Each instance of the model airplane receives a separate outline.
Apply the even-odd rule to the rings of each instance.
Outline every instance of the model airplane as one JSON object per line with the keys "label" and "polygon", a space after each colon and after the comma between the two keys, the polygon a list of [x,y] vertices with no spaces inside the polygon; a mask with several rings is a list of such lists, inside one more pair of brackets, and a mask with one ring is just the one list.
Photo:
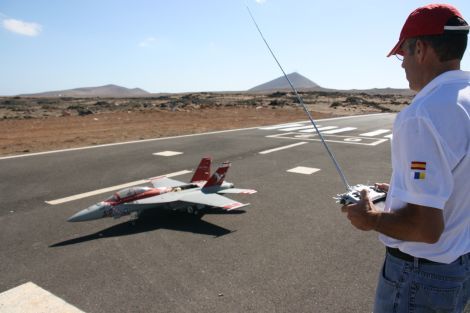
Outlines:
{"label": "model airplane", "polygon": [[222,194],[249,194],[256,193],[256,190],[250,189],[242,189],[234,188],[234,184],[223,181],[230,165],[229,161],[224,163],[210,176],[211,157],[202,159],[190,182],[186,183],[161,176],[149,179],[154,187],[133,187],[124,189],[117,192],[107,199],[77,213],[68,219],[69,222],[75,222],[86,221],[108,217],[118,218],[125,215],[133,214],[136,219],[143,211],[153,209],[163,209],[179,211],[183,211],[193,214],[199,215],[205,210],[209,208],[218,208],[229,211],[249,205],[238,202],[221,195]]}

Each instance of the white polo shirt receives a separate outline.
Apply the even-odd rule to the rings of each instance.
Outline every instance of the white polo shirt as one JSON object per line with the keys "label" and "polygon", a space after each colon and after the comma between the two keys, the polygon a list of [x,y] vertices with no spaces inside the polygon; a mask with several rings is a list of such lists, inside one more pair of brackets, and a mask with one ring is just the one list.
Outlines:
{"label": "white polo shirt", "polygon": [[431,244],[398,240],[381,234],[379,238],[387,246],[396,248],[411,255],[442,263],[451,263],[460,256],[470,252],[470,110],[470,73],[458,70],[443,73],[426,85],[415,97],[410,105],[398,114],[393,127],[392,152],[392,177],[384,211],[389,212],[402,208],[408,203],[431,207],[443,210],[445,228],[438,242]]}

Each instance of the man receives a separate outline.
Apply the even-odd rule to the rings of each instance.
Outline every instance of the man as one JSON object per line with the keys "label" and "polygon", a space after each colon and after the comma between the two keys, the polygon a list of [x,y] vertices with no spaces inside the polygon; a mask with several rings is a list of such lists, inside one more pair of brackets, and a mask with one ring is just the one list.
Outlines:
{"label": "man", "polygon": [[366,191],[362,191],[360,203],[341,207],[352,224],[360,230],[374,230],[380,233],[379,238],[386,246],[386,256],[377,287],[374,312],[463,312],[470,296],[470,86],[470,72],[460,71],[460,62],[466,49],[469,27],[457,9],[449,5],[433,4],[414,10],[404,24],[399,41],[388,55],[402,55],[402,63],[410,88],[418,92],[410,106],[398,114],[393,129],[392,152],[392,175],[390,184],[376,185],[388,192],[384,211],[381,211],[370,202]]}

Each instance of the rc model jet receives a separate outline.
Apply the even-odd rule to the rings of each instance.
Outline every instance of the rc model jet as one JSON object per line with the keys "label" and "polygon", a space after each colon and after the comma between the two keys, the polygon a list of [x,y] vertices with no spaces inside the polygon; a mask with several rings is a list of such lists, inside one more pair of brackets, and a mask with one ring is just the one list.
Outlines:
{"label": "rc model jet", "polygon": [[207,209],[216,208],[229,211],[249,205],[249,203],[244,204],[225,197],[221,194],[250,194],[258,192],[252,189],[244,189],[234,188],[234,184],[229,182],[223,181],[230,165],[229,161],[224,163],[210,176],[211,158],[206,157],[202,159],[190,182],[186,183],[171,179],[165,176],[154,177],[149,179],[153,187],[133,187],[124,189],[117,192],[105,200],[79,212],[69,218],[68,222],[76,222],[93,220],[108,217],[118,218],[122,216],[132,214],[136,220],[142,212],[146,210],[157,209],[162,209],[187,212],[191,214],[200,215]]}

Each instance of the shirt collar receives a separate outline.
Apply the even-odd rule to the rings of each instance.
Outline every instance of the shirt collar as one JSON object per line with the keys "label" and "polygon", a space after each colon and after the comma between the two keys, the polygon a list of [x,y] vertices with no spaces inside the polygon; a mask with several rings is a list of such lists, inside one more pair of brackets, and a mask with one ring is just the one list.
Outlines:
{"label": "shirt collar", "polygon": [[432,92],[435,88],[442,84],[446,82],[465,79],[468,80],[470,79],[470,72],[468,72],[460,70],[451,70],[453,71],[448,71],[441,74],[436,77],[425,86],[421,91],[417,93],[413,100],[413,101],[425,96]]}

